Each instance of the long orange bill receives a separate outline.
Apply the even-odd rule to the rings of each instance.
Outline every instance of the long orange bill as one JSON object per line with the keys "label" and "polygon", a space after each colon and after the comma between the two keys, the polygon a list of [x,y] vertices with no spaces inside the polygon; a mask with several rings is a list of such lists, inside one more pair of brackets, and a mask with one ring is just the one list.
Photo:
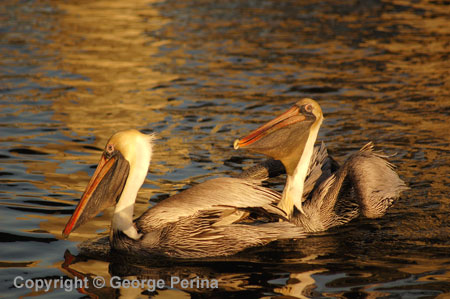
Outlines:
{"label": "long orange bill", "polygon": [[299,113],[300,108],[295,105],[279,116],[258,128],[245,137],[235,140],[234,145],[234,149],[236,149],[250,145],[268,134],[281,128],[306,119],[305,116]]}
{"label": "long orange bill", "polygon": [[68,237],[72,230],[78,226],[77,222],[80,217],[83,213],[92,195],[98,186],[105,176],[111,169],[114,165],[117,159],[114,155],[113,157],[107,160],[103,154],[93,176],[87,186],[85,191],[82,196],[74,212],[69,220],[66,225],[63,231],[63,236]]}

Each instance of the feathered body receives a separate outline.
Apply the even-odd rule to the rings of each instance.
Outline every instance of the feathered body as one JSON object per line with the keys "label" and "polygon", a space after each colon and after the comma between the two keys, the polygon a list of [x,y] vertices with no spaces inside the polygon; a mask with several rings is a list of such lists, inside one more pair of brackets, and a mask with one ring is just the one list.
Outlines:
{"label": "feathered body", "polygon": [[[317,126],[322,123],[323,116],[319,105],[311,99],[303,99],[282,115],[262,126],[235,143],[236,148],[240,147],[271,156],[272,158],[243,172],[239,177],[244,178],[255,178],[262,179],[266,177],[276,176],[282,173],[287,172],[287,182],[296,182],[299,191],[289,193],[284,191],[285,196],[281,199],[285,204],[279,205],[288,215],[289,221],[308,232],[323,231],[335,226],[344,224],[361,215],[370,218],[377,218],[383,216],[387,210],[407,187],[394,170],[394,166],[387,160],[388,156],[374,150],[371,142],[362,147],[359,152],[353,154],[339,167],[338,163],[328,155],[326,147],[323,143],[319,146],[312,147],[317,136]],[[301,172],[306,173],[306,177],[299,180],[297,175]],[[308,161],[301,159],[305,156],[310,157]],[[296,144],[301,150],[295,149]],[[307,127],[311,128],[308,134]]]}
{"label": "feathered body", "polygon": [[111,226],[110,240],[111,248],[115,251],[128,254],[145,255],[163,255],[180,258],[198,258],[231,255],[250,247],[263,245],[275,240],[289,238],[300,238],[305,236],[304,230],[288,222],[256,223],[240,223],[241,219],[246,217],[249,212],[271,215],[274,219],[286,218],[285,212],[275,206],[281,197],[278,193],[262,186],[259,180],[231,178],[221,178],[210,180],[183,191],[160,202],[133,221],[134,206],[138,190],[144,182],[152,155],[152,145],[153,137],[141,133],[135,130],[117,132],[108,142],[99,164],[76,209],[63,232],[66,236],[80,225],[89,220],[109,205],[115,205]]}

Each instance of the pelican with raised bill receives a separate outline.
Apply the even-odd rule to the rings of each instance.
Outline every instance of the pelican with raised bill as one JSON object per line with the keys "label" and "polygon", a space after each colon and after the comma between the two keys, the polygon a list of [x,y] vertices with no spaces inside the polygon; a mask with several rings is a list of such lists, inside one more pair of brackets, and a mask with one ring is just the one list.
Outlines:
{"label": "pelican with raised bill", "polygon": [[[318,102],[305,97],[281,115],[263,125],[244,137],[234,142],[234,149],[241,148],[266,155],[282,163],[285,169],[287,176],[286,184],[278,206],[286,212],[290,221],[308,231],[322,231],[334,226],[343,224],[355,218],[361,214],[370,218],[381,217],[407,187],[394,170],[394,166],[386,160],[387,156],[373,150],[373,144],[369,143],[362,147],[360,151],[350,156],[341,167],[328,155],[324,145],[313,148],[323,119],[323,114]],[[264,163],[265,168],[278,166],[272,160],[271,163]],[[264,173],[270,173],[271,169],[267,169]],[[248,171],[248,173],[262,172],[258,171]]]}
{"label": "pelican with raised bill", "polygon": [[107,143],[96,170],[72,215],[62,232],[65,237],[78,227],[91,219],[109,206],[115,206],[111,224],[110,243],[112,250],[128,254],[159,255],[182,258],[198,258],[231,255],[249,247],[263,245],[275,240],[282,239],[301,238],[305,236],[304,230],[288,222],[250,223],[239,223],[250,212],[270,215],[275,219],[284,219],[287,213],[275,206],[281,197],[278,193],[260,185],[260,181],[247,179],[231,178],[220,178],[210,180],[183,191],[160,202],[133,221],[134,206],[137,194],[146,177],[153,152],[152,147],[154,136],[144,134],[136,130],[128,130],[115,133]]}

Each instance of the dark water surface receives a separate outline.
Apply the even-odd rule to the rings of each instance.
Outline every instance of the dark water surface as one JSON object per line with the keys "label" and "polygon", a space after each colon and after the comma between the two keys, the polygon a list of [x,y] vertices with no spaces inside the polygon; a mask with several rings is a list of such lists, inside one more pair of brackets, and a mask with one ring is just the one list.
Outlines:
{"label": "dark water surface", "polygon": [[[23,1],[5,0],[0,7],[0,162],[0,296],[82,297],[88,295],[101,297],[185,297],[212,296],[257,298],[274,296],[360,298],[450,298],[449,160],[450,126],[450,7],[447,1],[166,1],[137,0],[133,1]],[[79,229],[67,240],[62,238],[61,231],[93,172],[105,142],[114,131],[128,128],[157,133],[159,137],[147,181],[137,197],[136,214],[140,214],[152,204],[182,189],[212,177],[233,175],[263,158],[257,155],[232,150],[232,142],[285,109],[302,97],[312,97],[320,103],[326,117],[318,138],[326,142],[331,153],[340,161],[370,140],[380,149],[395,156],[391,159],[410,188],[383,218],[375,220],[360,219],[340,228],[302,240],[276,243],[222,261],[209,261],[141,263],[127,261],[73,260],[67,251],[76,256],[79,242],[108,232],[111,210]],[[219,288],[213,290],[194,286],[159,289],[153,292],[143,289],[111,287],[67,290],[54,286],[47,291],[13,287],[15,278],[52,281],[101,276],[107,279],[116,275],[130,279],[208,278],[218,280]],[[283,182],[281,178],[272,185],[280,190]]]}

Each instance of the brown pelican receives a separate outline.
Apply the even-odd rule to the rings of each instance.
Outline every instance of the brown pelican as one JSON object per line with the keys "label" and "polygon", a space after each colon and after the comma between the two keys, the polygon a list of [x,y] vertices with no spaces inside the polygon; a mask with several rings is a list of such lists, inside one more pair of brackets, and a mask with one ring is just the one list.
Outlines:
{"label": "brown pelican", "polygon": [[66,238],[74,229],[92,218],[107,207],[115,205],[111,224],[110,241],[111,248],[116,251],[134,254],[164,255],[173,257],[190,258],[230,255],[249,247],[265,244],[274,240],[288,238],[300,238],[304,236],[304,230],[287,222],[278,222],[253,224],[236,223],[249,212],[262,212],[276,218],[285,217],[285,213],[274,205],[278,202],[280,197],[278,193],[259,185],[259,181],[234,178],[223,178],[213,179],[197,185],[162,201],[133,221],[134,206],[137,194],[147,174],[152,154],[153,135],[146,135],[135,130],[117,132],[111,137],[106,146],[96,170],[70,219],[64,229],[63,234]]}
{"label": "brown pelican", "polygon": [[[281,162],[285,169],[287,176],[286,184],[278,206],[286,212],[291,222],[303,228],[307,231],[321,231],[347,222],[361,214],[369,218],[381,217],[391,205],[407,187],[394,170],[392,165],[386,160],[387,156],[373,151],[372,143],[367,144],[358,152],[350,156],[340,168],[332,158],[328,156],[324,145],[314,148],[314,144],[323,118],[322,111],[318,103],[311,99],[306,98],[299,101],[286,112],[255,130],[245,137],[235,141],[234,145],[235,149],[242,148],[267,155]],[[250,177],[262,171],[266,174],[273,168],[280,167],[276,162],[272,160],[248,172]]]}

